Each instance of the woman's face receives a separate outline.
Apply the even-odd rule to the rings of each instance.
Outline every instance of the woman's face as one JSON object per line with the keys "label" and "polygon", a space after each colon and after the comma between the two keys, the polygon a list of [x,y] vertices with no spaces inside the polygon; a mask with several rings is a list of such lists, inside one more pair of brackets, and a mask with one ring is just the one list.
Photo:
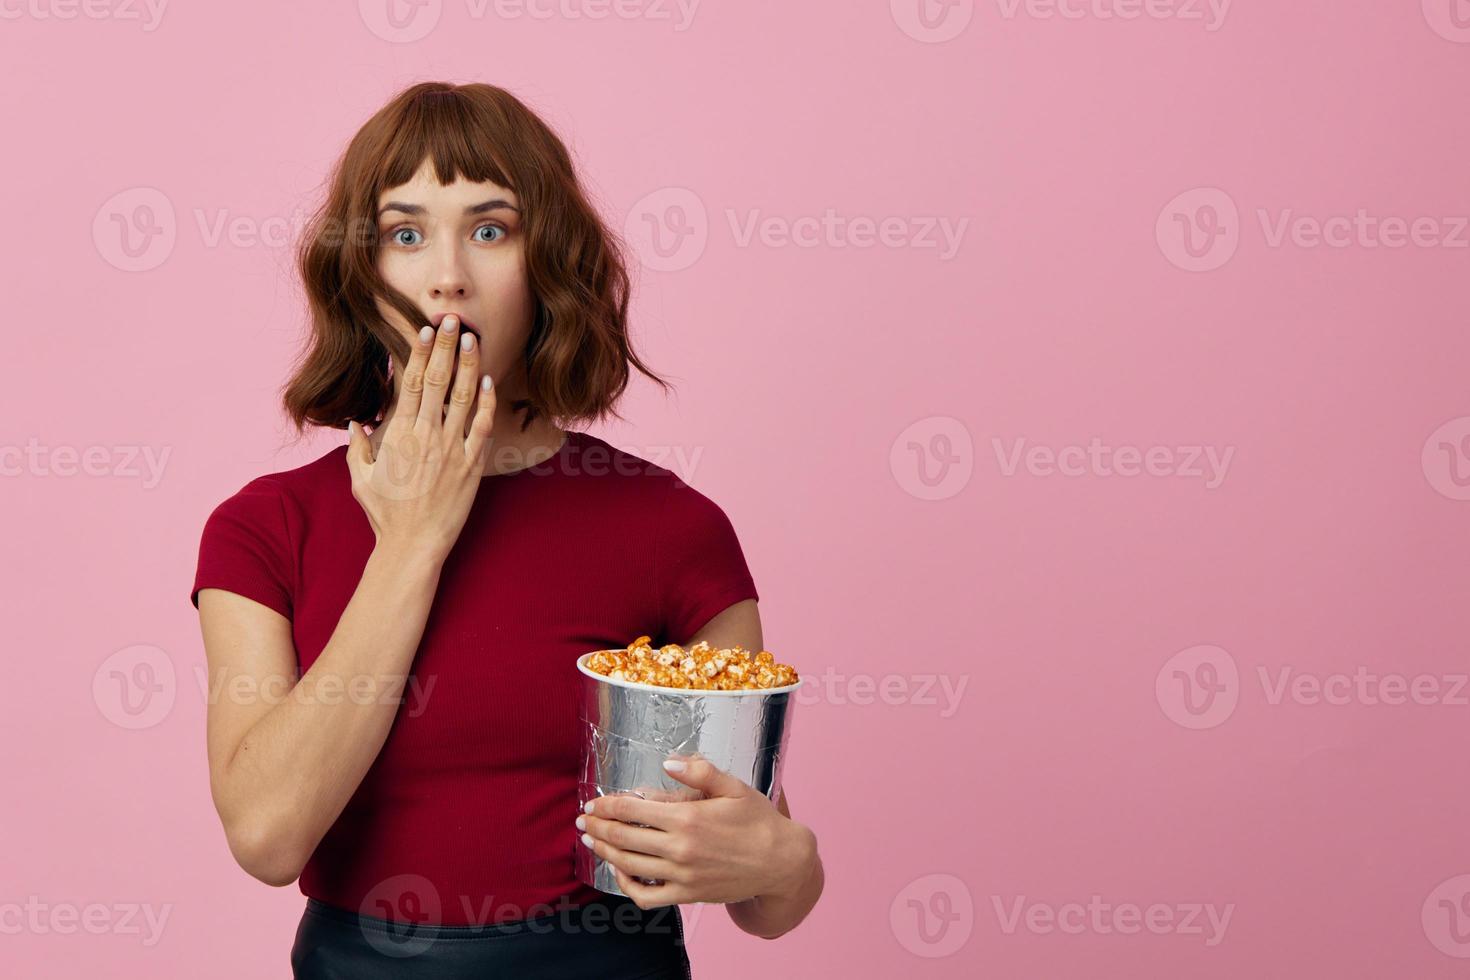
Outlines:
{"label": "woman's face", "polygon": [[[378,271],[387,283],[418,304],[436,327],[444,314],[453,313],[461,319],[461,332],[475,332],[480,351],[480,373],[489,373],[498,389],[504,380],[515,382],[532,324],[534,301],[527,282],[520,203],[514,192],[491,182],[469,182],[460,177],[449,186],[440,186],[427,159],[408,183],[385,190],[378,199]],[[424,324],[408,324],[396,311],[379,300],[378,309],[387,320],[412,345]],[[395,365],[395,378],[400,377],[402,365]]]}

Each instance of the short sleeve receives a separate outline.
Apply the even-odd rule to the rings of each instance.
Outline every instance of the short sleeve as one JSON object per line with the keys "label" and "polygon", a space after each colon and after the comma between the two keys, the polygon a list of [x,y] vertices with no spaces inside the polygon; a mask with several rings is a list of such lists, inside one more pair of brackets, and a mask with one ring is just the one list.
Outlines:
{"label": "short sleeve", "polygon": [[190,599],[197,609],[199,591],[204,588],[220,588],[254,600],[291,619],[293,566],[281,490],[274,481],[262,478],[253,481],[217,506],[206,521],[201,537],[195,577]]}
{"label": "short sleeve", "polygon": [[736,602],[759,597],[734,528],[723,510],[715,502],[675,476],[671,479],[661,517],[655,556],[655,579],[659,597],[662,638],[667,642],[686,643],[713,617]]}

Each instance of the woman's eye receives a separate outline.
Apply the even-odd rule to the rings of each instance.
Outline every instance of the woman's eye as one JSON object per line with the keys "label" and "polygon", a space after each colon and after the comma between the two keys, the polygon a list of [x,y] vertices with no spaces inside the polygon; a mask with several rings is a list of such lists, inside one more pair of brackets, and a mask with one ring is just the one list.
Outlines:
{"label": "woman's eye", "polygon": [[[420,243],[415,239],[406,239],[401,236],[416,236],[420,234],[416,229],[406,228],[397,229],[390,233],[390,240],[396,245],[410,246]],[[475,235],[479,236],[485,232],[496,233],[491,237],[477,237],[476,241],[487,242],[498,241],[508,233],[498,225],[489,224],[476,229]]]}

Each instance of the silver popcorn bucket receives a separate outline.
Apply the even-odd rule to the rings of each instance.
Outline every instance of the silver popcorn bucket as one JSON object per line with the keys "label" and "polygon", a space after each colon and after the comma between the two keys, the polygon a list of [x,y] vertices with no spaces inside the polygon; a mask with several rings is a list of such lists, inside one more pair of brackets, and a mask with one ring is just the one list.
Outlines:
{"label": "silver popcorn bucket", "polygon": [[[729,691],[662,688],[609,678],[590,670],[584,663],[595,651],[580,656],[576,663],[581,676],[580,720],[583,760],[578,792],[579,806],[600,796],[622,794],[667,801],[700,799],[704,794],[675,780],[662,767],[668,756],[697,754],[774,800],[779,790],[781,765],[787,747],[796,692],[803,681],[777,688]],[[577,879],[601,891],[622,896],[613,868],[579,842],[575,844]]]}

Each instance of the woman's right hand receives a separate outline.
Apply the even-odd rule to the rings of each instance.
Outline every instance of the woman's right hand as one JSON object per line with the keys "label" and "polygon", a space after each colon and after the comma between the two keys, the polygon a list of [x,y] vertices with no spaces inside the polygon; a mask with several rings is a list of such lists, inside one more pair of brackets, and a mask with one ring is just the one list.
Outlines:
{"label": "woman's right hand", "polygon": [[[457,317],[445,317],[438,330],[426,326],[416,340],[401,382],[396,405],[375,453],[361,425],[349,422],[350,442],[347,453],[353,495],[365,511],[379,543],[426,551],[441,562],[449,554],[467,518],[483,474],[482,449],[493,428],[496,399],[488,374],[481,381],[477,408],[466,437],[465,423],[476,396],[480,351],[471,334],[459,336]],[[458,371],[450,385],[456,343],[461,344]],[[446,393],[450,395],[448,414],[444,415]]]}

